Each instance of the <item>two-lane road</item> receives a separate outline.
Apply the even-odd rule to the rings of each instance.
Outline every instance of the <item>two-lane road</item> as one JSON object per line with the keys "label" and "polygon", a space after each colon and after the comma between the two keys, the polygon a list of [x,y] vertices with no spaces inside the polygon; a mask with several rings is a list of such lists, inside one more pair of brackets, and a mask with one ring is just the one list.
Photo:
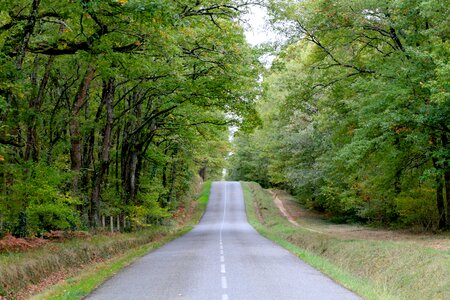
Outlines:
{"label": "two-lane road", "polygon": [[177,299],[208,300],[220,299],[225,300],[278,299],[282,300],[293,299],[359,299],[358,297],[334,282],[287,251],[258,234],[247,222],[241,186],[238,182],[215,182],[212,186],[208,207],[201,221],[192,231],[145,256],[113,277],[92,293],[87,299],[152,299],[156,300]]}

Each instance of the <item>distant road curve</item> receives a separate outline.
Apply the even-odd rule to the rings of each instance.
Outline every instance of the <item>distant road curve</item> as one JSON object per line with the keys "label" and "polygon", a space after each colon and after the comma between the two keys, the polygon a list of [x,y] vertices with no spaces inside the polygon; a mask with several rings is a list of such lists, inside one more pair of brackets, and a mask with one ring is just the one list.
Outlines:
{"label": "distant road curve", "polygon": [[192,231],[145,256],[107,281],[90,295],[86,299],[141,299],[164,300],[169,299],[218,300],[262,300],[315,299],[319,300],[332,299],[361,299],[279,246],[259,235],[247,222],[241,186],[239,182],[213,182],[210,198],[207,210],[201,221]]}

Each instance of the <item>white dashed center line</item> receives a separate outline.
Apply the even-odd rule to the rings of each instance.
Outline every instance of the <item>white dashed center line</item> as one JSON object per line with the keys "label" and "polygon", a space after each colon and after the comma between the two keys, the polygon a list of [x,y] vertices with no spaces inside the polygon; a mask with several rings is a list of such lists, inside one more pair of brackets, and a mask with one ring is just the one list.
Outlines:
{"label": "white dashed center line", "polygon": [[[225,184],[224,187],[224,206],[222,222],[220,228],[219,236],[220,244],[220,255],[221,269],[221,273],[224,274],[226,273],[224,261],[225,260],[223,247],[222,234],[224,226],[226,214],[227,198],[227,184]],[[221,283],[222,289],[227,289],[227,280],[226,276],[221,276]],[[229,298],[227,294],[222,294],[222,300],[229,300]]]}
{"label": "white dashed center line", "polygon": [[227,289],[227,280],[225,276],[222,276],[221,279],[222,287],[223,289]]}

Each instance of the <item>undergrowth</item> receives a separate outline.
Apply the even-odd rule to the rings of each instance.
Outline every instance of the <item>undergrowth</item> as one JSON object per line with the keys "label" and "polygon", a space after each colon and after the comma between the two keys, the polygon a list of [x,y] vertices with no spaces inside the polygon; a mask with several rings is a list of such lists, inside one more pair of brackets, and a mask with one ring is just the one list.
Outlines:
{"label": "undergrowth", "polygon": [[[367,299],[447,299],[450,294],[450,284],[448,280],[448,270],[450,270],[450,253],[407,242],[363,240],[352,240],[308,231],[291,225],[285,218],[280,215],[278,208],[274,205],[270,194],[255,183],[244,182],[243,186],[247,209],[250,222],[260,233],[281,245],[341,283]],[[262,222],[257,220],[262,218]]]}

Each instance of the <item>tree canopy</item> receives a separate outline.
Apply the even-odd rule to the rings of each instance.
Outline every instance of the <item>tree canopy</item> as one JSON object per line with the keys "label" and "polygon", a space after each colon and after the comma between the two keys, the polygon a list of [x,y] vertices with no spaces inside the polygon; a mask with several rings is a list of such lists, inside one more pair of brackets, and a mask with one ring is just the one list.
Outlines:
{"label": "tree canopy", "polygon": [[265,125],[251,134],[237,134],[235,145],[235,152],[231,159],[233,167],[230,173],[233,179],[256,179],[265,186],[279,186],[292,190],[307,206],[332,213],[337,219],[407,226],[421,226],[429,229],[444,228],[450,224],[450,153],[448,140],[450,136],[449,51],[449,6],[440,1],[391,1],[351,0],[287,1],[271,1],[271,16],[274,27],[287,36],[290,40],[279,54],[264,78],[264,94],[258,106]]}
{"label": "tree canopy", "polygon": [[227,126],[233,124],[245,127],[257,121],[253,105],[257,89],[257,80],[260,67],[253,50],[247,45],[238,18],[245,4],[238,1],[215,1],[80,0],[74,1],[21,0],[1,2],[0,7],[0,169],[2,181],[0,204],[1,231],[19,235],[38,234],[48,230],[99,227],[101,215],[118,217],[129,228],[159,221],[173,212],[191,189],[198,172],[206,179],[220,176],[227,153]]}

